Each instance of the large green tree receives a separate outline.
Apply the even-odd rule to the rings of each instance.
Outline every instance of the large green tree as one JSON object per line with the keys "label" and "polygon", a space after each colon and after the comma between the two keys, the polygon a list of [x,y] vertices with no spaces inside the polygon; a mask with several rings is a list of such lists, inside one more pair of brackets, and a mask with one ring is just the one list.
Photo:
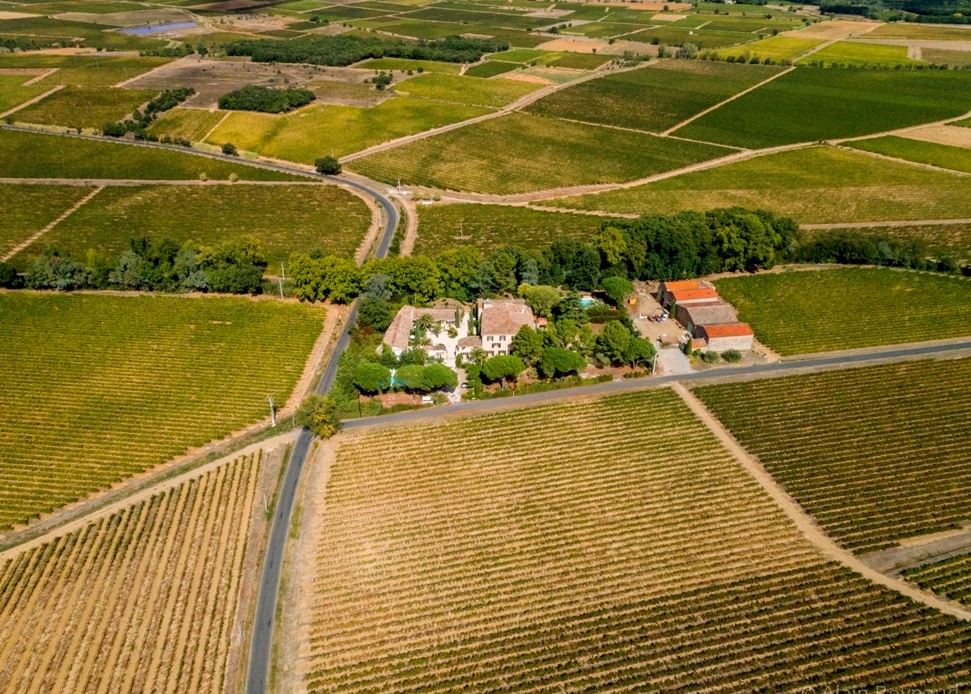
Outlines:
{"label": "large green tree", "polygon": [[358,389],[365,393],[371,394],[381,392],[388,389],[391,383],[391,373],[389,369],[381,364],[367,361],[361,361],[355,368],[355,377],[354,382]]}
{"label": "large green tree", "polygon": [[619,321],[609,321],[597,337],[597,353],[606,360],[616,364],[626,362],[626,356],[633,336],[627,327]]}
{"label": "large green tree", "polygon": [[552,314],[553,310],[558,304],[562,298],[559,290],[554,287],[541,285],[537,286],[526,284],[521,284],[518,289],[519,296],[524,299],[531,309],[536,315],[549,318]]}
{"label": "large green tree", "polygon": [[322,438],[331,438],[341,427],[341,421],[335,404],[328,396],[312,395],[303,402],[296,415],[296,421],[316,435]]}
{"label": "large green tree", "polygon": [[586,366],[586,361],[583,356],[576,352],[562,347],[548,347],[543,353],[539,365],[540,372],[547,378],[566,375],[577,372]]}
{"label": "large green tree", "polygon": [[542,335],[528,325],[523,325],[512,339],[512,354],[518,357],[527,365],[531,366],[536,364],[542,355],[544,341]]}
{"label": "large green tree", "polygon": [[489,381],[500,381],[504,389],[508,378],[514,380],[525,370],[525,365],[522,360],[518,357],[510,355],[499,355],[489,359],[483,364],[482,373]]}
{"label": "large green tree", "polygon": [[608,298],[614,305],[619,307],[634,290],[633,284],[628,280],[621,277],[614,276],[605,278],[600,282]]}

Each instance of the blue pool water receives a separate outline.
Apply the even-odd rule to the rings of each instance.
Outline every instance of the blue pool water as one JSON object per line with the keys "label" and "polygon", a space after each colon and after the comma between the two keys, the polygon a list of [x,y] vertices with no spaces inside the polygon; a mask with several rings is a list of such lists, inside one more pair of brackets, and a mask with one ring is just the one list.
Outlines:
{"label": "blue pool water", "polygon": [[581,305],[585,307],[589,306],[595,303],[598,303],[597,300],[591,297],[581,297],[580,300]]}
{"label": "blue pool water", "polygon": [[175,30],[192,28],[198,25],[193,22],[179,22],[145,27],[134,27],[121,30],[120,33],[143,36]]}

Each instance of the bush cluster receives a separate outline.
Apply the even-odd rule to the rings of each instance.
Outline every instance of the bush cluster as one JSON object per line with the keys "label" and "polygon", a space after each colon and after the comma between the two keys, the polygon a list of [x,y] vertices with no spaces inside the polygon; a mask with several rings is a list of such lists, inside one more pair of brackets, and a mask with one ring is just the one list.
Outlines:
{"label": "bush cluster", "polygon": [[308,89],[296,88],[272,88],[256,85],[249,85],[220,96],[218,102],[219,108],[229,110],[241,110],[270,113],[283,113],[307,105],[316,99],[314,93]]}
{"label": "bush cluster", "polygon": [[[146,105],[144,111],[137,109],[133,111],[131,118],[121,122],[109,122],[104,124],[102,131],[104,135],[112,137],[122,137],[131,131],[137,139],[155,141],[160,141],[157,137],[148,133],[146,128],[162,113],[182,103],[196,93],[192,87],[184,87],[164,91]],[[168,138],[168,143],[191,145],[179,137],[177,142]]]}

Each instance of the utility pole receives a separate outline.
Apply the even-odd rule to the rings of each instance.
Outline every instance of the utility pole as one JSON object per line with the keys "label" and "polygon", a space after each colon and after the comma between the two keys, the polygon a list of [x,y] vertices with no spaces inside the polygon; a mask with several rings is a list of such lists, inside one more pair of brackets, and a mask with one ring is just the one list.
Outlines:
{"label": "utility pole", "polygon": [[277,426],[276,425],[276,415],[274,403],[272,397],[268,397],[268,399],[271,415],[271,422],[273,427]]}

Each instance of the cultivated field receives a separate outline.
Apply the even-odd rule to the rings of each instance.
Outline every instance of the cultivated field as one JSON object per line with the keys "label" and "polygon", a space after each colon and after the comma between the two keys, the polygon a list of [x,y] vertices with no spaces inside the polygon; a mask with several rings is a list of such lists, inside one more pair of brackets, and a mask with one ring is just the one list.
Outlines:
{"label": "cultivated field", "polygon": [[788,355],[942,339],[971,335],[971,281],[942,275],[877,268],[846,268],[841,269],[754,275],[716,280],[719,292],[739,310],[740,320],[749,322],[760,340],[781,354]]}
{"label": "cultivated field", "polygon": [[736,436],[803,507],[816,518],[825,530],[849,549],[861,553],[888,548],[907,538],[952,529],[971,519],[971,469],[967,464],[969,401],[966,395],[971,379],[971,359],[943,361],[922,361],[785,378],[768,379],[697,388],[696,392]]}
{"label": "cultivated field", "polygon": [[733,48],[717,50],[718,57],[744,57],[748,59],[755,57],[763,60],[767,58],[779,62],[791,60],[824,43],[822,39],[804,38],[797,36],[784,35],[766,38],[760,41]]}
{"label": "cultivated field", "polygon": [[826,65],[840,65],[859,66],[878,65],[887,67],[921,65],[922,61],[912,60],[907,57],[907,46],[899,46],[857,42],[842,41],[832,44],[805,58],[803,62],[820,62]]}
{"label": "cultivated field", "polygon": [[947,560],[904,571],[904,577],[922,587],[948,599],[971,605],[971,555],[965,554]]}
{"label": "cultivated field", "polygon": [[160,137],[167,136],[171,138],[182,138],[192,142],[201,142],[205,137],[225,116],[224,112],[216,112],[200,109],[174,108],[166,112],[148,127],[149,132]]}
{"label": "cultivated field", "polygon": [[425,139],[350,162],[348,168],[381,181],[393,182],[399,177],[406,183],[484,193],[507,194],[575,185],[629,181],[728,154],[729,150],[715,146],[660,138],[646,134],[627,132],[530,115],[517,112]]}
{"label": "cultivated field", "polygon": [[[956,71],[841,70],[801,67],[679,129],[675,134],[695,139],[750,148],[758,148],[833,138],[858,136],[956,117],[971,110],[971,73]],[[813,118],[803,117],[812,112]]]}
{"label": "cultivated field", "polygon": [[848,143],[851,147],[884,155],[962,172],[971,173],[971,150],[962,147],[945,145],[937,143],[894,136],[865,139]]}
{"label": "cultivated field", "polygon": [[13,118],[15,122],[22,123],[65,126],[73,128],[92,128],[99,129],[107,122],[115,122],[129,117],[133,110],[142,106],[158,95],[156,91],[107,88],[76,88],[68,86],[54,94],[17,112]]}
{"label": "cultivated field", "polygon": [[971,179],[943,172],[938,172],[832,147],[814,147],[758,157],[737,163],[612,192],[545,201],[541,204],[569,208],[631,214],[659,213],[666,214],[679,210],[701,210],[738,205],[750,208],[761,208],[792,217],[802,223],[840,223],[971,218]]}
{"label": "cultivated field", "polygon": [[282,450],[265,456],[262,451],[218,466],[38,545],[0,555],[0,628],[0,692],[83,691],[142,692],[241,692],[240,666],[248,644],[240,640],[239,629],[245,628],[254,591],[251,581],[243,584],[243,567],[256,559],[247,555],[260,549],[252,540],[264,536],[263,509],[256,492],[273,478],[266,474],[278,468]]}
{"label": "cultivated field", "polygon": [[491,60],[472,66],[466,71],[465,75],[471,77],[488,78],[513,71],[518,69],[523,66],[517,64]]}
{"label": "cultivated field", "polygon": [[[926,245],[927,253],[934,258],[948,257],[967,263],[971,263],[971,223],[959,223],[955,224],[860,227],[846,227],[854,234],[894,239],[904,242],[917,242]],[[803,229],[805,239],[812,239],[815,235],[834,233],[829,231],[807,230]]]}
{"label": "cultivated field", "polygon": [[41,186],[0,184],[0,257],[4,256],[19,244],[25,241],[59,216],[90,192],[90,188],[79,186]]}
{"label": "cultivated field", "polygon": [[575,403],[524,409],[422,427],[378,431],[341,445],[331,471],[312,578],[301,619],[309,634],[306,684],[311,692],[442,692],[656,690],[796,690],[825,682],[843,687],[944,682],[964,660],[971,641],[969,627],[871,585],[819,556],[674,393],[662,390]]}
{"label": "cultivated field", "polygon": [[239,112],[231,114],[206,140],[213,144],[234,143],[238,148],[281,159],[310,164],[317,158],[326,155],[343,156],[382,142],[481,115],[489,111],[480,107],[444,103],[412,97],[395,97],[376,106],[365,108],[329,105],[306,108],[297,113],[280,116]]}
{"label": "cultivated field", "polygon": [[17,106],[48,91],[52,86],[35,83],[24,87],[23,83],[34,79],[37,75],[21,74],[0,74],[0,113],[4,113]]}
{"label": "cultivated field", "polygon": [[35,178],[90,178],[151,180],[195,180],[203,174],[214,180],[227,180],[233,173],[243,180],[260,180],[277,181],[300,180],[300,177],[255,167],[215,160],[177,151],[127,145],[5,130],[0,132],[0,177]]}
{"label": "cultivated field", "polygon": [[447,204],[419,208],[419,234],[413,253],[432,255],[454,247],[470,245],[475,247],[487,255],[505,246],[514,246],[529,250],[540,251],[556,240],[566,238],[591,241],[599,231],[605,217],[580,214],[549,212],[520,207],[473,204]]}
{"label": "cultivated field", "polygon": [[499,80],[490,80],[474,77],[440,74],[429,74],[420,76],[397,84],[394,88],[396,92],[429,99],[463,104],[498,108],[509,104],[541,87],[542,85],[505,79]]}
{"label": "cultivated field", "polygon": [[457,75],[461,71],[462,64],[454,63],[396,58],[381,58],[368,60],[354,66],[363,69],[371,69],[383,71],[394,71],[403,72],[411,70],[417,72],[420,67],[424,72],[453,74]]}
{"label": "cultivated field", "polygon": [[268,415],[267,395],[282,405],[290,395],[323,324],[323,310],[305,305],[234,298],[125,297],[20,293],[0,294],[0,370],[3,392],[0,402],[0,527],[10,526],[59,507],[229,433]]}
{"label": "cultivated field", "polygon": [[108,187],[14,258],[14,263],[23,269],[50,245],[69,251],[77,258],[83,258],[88,249],[94,249],[114,258],[127,248],[130,238],[146,236],[155,240],[172,239],[181,243],[190,240],[203,245],[214,245],[246,235],[258,238],[274,272],[291,252],[308,252],[319,249],[328,254],[352,258],[371,224],[371,211],[360,198],[336,186],[327,185],[260,186],[241,185]]}
{"label": "cultivated field", "polygon": [[653,63],[647,68],[611,75],[559,91],[530,105],[526,110],[532,113],[657,132],[665,130],[743,90],[776,74],[782,68],[700,61],[672,60]]}

